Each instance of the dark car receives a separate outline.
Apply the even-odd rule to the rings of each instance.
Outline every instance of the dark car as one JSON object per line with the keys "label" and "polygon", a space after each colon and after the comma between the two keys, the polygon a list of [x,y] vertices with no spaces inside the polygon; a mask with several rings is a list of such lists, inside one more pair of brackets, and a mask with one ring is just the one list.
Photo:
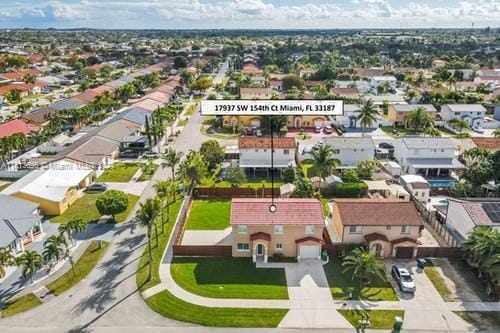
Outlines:
{"label": "dark car", "polygon": [[385,142],[379,144],[379,148],[387,149],[390,150],[394,150],[394,145],[393,145],[389,143],[383,143]]}
{"label": "dark car", "polygon": [[105,192],[108,188],[108,186],[104,183],[94,183],[90,185],[85,189],[85,192],[89,193],[92,192]]}
{"label": "dark car", "polygon": [[124,152],[120,152],[119,157],[122,158],[127,158],[134,159],[139,157],[139,152],[135,151],[122,151]]}

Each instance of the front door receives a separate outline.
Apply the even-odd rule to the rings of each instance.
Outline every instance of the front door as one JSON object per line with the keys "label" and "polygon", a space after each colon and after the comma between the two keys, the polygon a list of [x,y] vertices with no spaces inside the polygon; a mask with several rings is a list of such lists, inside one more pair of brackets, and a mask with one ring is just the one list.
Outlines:
{"label": "front door", "polygon": [[257,247],[257,256],[263,256],[264,254],[264,248],[263,244],[258,244]]}

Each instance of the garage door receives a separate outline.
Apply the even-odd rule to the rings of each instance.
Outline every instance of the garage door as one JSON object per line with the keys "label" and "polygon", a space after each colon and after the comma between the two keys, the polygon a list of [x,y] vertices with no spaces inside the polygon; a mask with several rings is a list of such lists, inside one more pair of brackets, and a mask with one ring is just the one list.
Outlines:
{"label": "garage door", "polygon": [[300,246],[299,253],[300,251],[300,258],[303,259],[314,259],[318,257],[319,255],[319,247],[317,246]]}
{"label": "garage door", "polygon": [[405,259],[410,259],[413,257],[413,253],[414,249],[413,247],[397,247],[396,250],[396,258]]}
{"label": "garage door", "polygon": [[251,126],[260,127],[261,121],[258,119],[255,119],[251,120]]}
{"label": "garage door", "polygon": [[321,119],[318,119],[314,120],[314,126],[317,127],[323,127],[323,122],[325,122]]}

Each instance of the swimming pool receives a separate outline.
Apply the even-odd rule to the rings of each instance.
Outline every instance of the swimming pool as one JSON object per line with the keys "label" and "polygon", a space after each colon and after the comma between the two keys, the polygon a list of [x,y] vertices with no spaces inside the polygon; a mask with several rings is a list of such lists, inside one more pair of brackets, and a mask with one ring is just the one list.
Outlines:
{"label": "swimming pool", "polygon": [[455,180],[427,180],[431,187],[452,187],[457,181]]}

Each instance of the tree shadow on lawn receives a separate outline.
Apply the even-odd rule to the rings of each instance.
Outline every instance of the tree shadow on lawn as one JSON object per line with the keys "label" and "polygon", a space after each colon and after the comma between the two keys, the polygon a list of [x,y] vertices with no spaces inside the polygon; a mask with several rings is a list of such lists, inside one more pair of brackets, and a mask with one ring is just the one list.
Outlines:
{"label": "tree shadow on lawn", "polygon": [[197,265],[192,272],[198,285],[244,284],[261,285],[287,286],[284,269],[278,268],[256,268],[255,264],[248,258],[228,258],[224,257],[196,258],[183,258],[173,258],[173,264]]}

